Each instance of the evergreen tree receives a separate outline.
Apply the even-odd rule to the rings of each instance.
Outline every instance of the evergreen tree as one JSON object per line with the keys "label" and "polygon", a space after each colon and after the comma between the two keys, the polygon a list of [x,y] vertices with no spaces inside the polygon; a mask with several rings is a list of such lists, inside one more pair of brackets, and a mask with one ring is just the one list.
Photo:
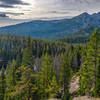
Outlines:
{"label": "evergreen tree", "polygon": [[93,82],[92,84],[92,79],[90,70],[89,67],[91,66],[88,66],[88,61],[85,61],[83,65],[82,73],[80,70],[80,87],[79,92],[81,96],[82,94],[82,96],[86,94],[89,95],[89,90],[90,92]]}
{"label": "evergreen tree", "polygon": [[25,100],[26,99],[28,100],[33,99],[31,100],[35,99],[33,98],[34,94],[37,89],[36,85],[35,84],[35,76],[34,69],[31,67],[25,66],[21,66],[19,71],[21,71],[21,77],[20,81],[17,82],[16,89],[14,94],[15,96],[22,95],[23,95],[21,98],[21,100]]}
{"label": "evergreen tree", "polygon": [[27,66],[33,66],[33,56],[31,43],[31,39],[32,38],[28,37],[26,49],[25,47],[23,54],[22,65]]}
{"label": "evergreen tree", "polygon": [[90,39],[90,41],[87,45],[85,52],[84,60],[85,60],[83,64],[83,68],[80,77],[81,75],[80,79],[81,87],[80,85],[81,88],[80,89],[82,94],[86,94],[87,93],[89,95],[91,88],[95,87],[96,85],[97,70],[97,67],[99,63],[100,51],[99,53],[100,47],[99,49],[100,36],[99,38],[100,34],[99,36],[99,31],[100,30],[96,29],[95,30],[91,36]]}
{"label": "evergreen tree", "polygon": [[16,58],[16,66],[17,68],[21,66],[21,55],[19,53]]}
{"label": "evergreen tree", "polygon": [[6,95],[7,99],[10,100],[8,98],[13,99],[14,99],[14,97],[13,93],[15,90],[16,83],[17,79],[16,74],[16,62],[17,61],[13,60],[11,66],[8,66],[6,69],[6,85],[7,87],[6,91]]}
{"label": "evergreen tree", "polygon": [[51,80],[48,90],[49,90],[49,98],[53,98],[57,97],[57,95],[59,92],[60,88],[57,82],[57,79],[55,75],[54,75]]}
{"label": "evergreen tree", "polygon": [[90,39],[90,50],[89,50],[91,57],[91,61],[93,62],[94,72],[94,83],[96,86],[96,75],[98,63],[100,55],[99,52],[100,54],[99,50],[100,50],[99,46],[100,40],[100,36],[99,31],[100,30],[96,29],[95,30],[91,36]]}
{"label": "evergreen tree", "polygon": [[0,74],[0,100],[4,100],[5,96],[6,84],[5,71],[4,67],[2,67]]}
{"label": "evergreen tree", "polygon": [[94,91],[95,89],[95,95],[96,97],[100,97],[100,60],[99,63],[97,70],[97,71],[96,84]]}
{"label": "evergreen tree", "polygon": [[39,76],[40,78],[39,82],[40,80],[40,94],[43,94],[41,96],[41,100],[43,99],[47,100],[46,99],[50,97],[51,93],[50,95],[51,91],[51,87],[52,89],[51,85],[51,81],[53,78],[55,74],[53,66],[53,62],[50,56],[46,53],[47,54],[43,57],[42,62],[41,71]]}
{"label": "evergreen tree", "polygon": [[69,85],[71,77],[71,72],[70,61],[67,55],[66,56],[66,52],[63,56],[63,59],[62,64],[60,70],[60,83],[62,88],[63,86],[64,94],[62,98],[62,100],[69,100],[70,99],[69,90]]}
{"label": "evergreen tree", "polygon": [[20,66],[18,70],[21,74],[21,79],[20,79],[18,83],[17,81],[17,85],[16,88],[17,86],[15,93],[15,95],[19,95],[22,94],[25,96],[20,99],[24,100],[26,97],[28,100],[33,99],[34,92],[36,91],[35,80],[35,73],[33,65],[33,56],[32,52],[31,39],[29,36],[27,42],[27,47],[25,49],[23,55],[22,64],[21,68]]}

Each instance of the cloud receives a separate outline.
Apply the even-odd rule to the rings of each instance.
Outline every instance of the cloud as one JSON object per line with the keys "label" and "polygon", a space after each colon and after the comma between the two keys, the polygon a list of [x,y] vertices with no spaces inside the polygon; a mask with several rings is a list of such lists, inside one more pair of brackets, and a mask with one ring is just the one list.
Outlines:
{"label": "cloud", "polygon": [[[100,11],[100,0],[35,0],[36,4],[36,8],[40,8],[44,10],[44,11],[47,10],[52,12],[56,14],[58,12],[60,12],[60,14],[65,15],[65,13],[69,15],[70,15],[74,16],[79,14],[83,12],[93,13],[96,12]],[[69,14],[65,12],[71,12]]]}
{"label": "cloud", "polygon": [[51,11],[41,11],[41,15],[42,13],[53,14],[70,14],[70,12],[66,11],[59,11],[53,10]]}
{"label": "cloud", "polygon": [[29,5],[29,3],[26,3],[20,0],[0,0],[0,7],[3,8],[14,8],[14,5]]}
{"label": "cloud", "polygon": [[24,13],[19,13],[7,12],[0,12],[0,17],[9,17],[9,15],[17,16],[24,15]]}
{"label": "cloud", "polygon": [[1,3],[5,4],[14,5],[19,4],[23,5],[27,5],[29,3],[26,3],[20,0],[0,0]]}
{"label": "cloud", "polygon": [[5,13],[1,13],[0,16],[1,17],[5,17],[3,18],[8,17]]}
{"label": "cloud", "polygon": [[8,12],[4,12],[5,14],[17,16],[22,15],[24,15],[24,13],[18,13]]}
{"label": "cloud", "polygon": [[[100,0],[0,0],[0,8],[2,7],[2,9],[1,9],[0,10],[0,11],[4,11],[2,10],[4,8],[10,8],[8,9],[4,9],[5,12],[9,11],[10,12],[9,15],[14,15],[11,17],[16,18],[29,18],[46,17],[54,17],[71,16],[75,16],[81,13],[86,12],[91,13],[89,14],[93,13],[98,12],[100,11]],[[12,12],[17,12],[16,14]],[[25,14],[22,14],[23,13]]]}
{"label": "cloud", "polygon": [[14,8],[12,5],[0,4],[0,8]]}

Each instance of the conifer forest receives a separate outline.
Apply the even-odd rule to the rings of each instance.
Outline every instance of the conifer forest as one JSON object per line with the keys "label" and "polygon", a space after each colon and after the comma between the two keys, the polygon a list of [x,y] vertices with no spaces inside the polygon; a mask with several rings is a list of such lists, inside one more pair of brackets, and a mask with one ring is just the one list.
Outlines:
{"label": "conifer forest", "polygon": [[[59,100],[73,100],[74,97],[83,96],[87,96],[85,95],[95,98],[100,98],[100,32],[98,28],[96,28],[92,33],[90,36],[89,40],[83,43],[72,43],[72,42],[56,40],[54,41],[35,39],[29,36],[25,37],[26,36],[21,36],[5,34],[1,34],[0,37],[0,100],[48,100],[54,98],[58,99]],[[70,91],[71,85],[73,78],[79,78],[78,83],[78,88],[73,92]]]}

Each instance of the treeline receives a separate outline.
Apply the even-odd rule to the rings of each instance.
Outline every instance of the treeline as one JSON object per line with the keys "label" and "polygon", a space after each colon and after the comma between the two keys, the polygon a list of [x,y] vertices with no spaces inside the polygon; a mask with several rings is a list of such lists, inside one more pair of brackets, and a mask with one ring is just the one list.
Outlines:
{"label": "treeline", "polygon": [[73,44],[80,43],[84,43],[84,44],[90,41],[89,36],[81,35],[71,35],[73,36],[68,36],[64,38],[58,40],[60,41],[70,43],[75,43]]}
{"label": "treeline", "polygon": [[[17,55],[20,54],[22,58],[23,51],[26,47],[27,41],[27,37],[21,36],[23,37],[19,36],[18,36],[6,34],[4,35],[5,34],[1,35],[0,36],[0,61],[3,61],[4,61],[4,63],[13,60],[11,59],[16,59]],[[59,42],[54,42],[46,41],[35,39],[31,39],[32,51],[34,57],[37,58],[35,57],[40,57],[47,52],[49,52],[47,53],[53,56],[58,55],[65,52],[66,46],[66,44]],[[1,66],[2,62],[0,64]]]}

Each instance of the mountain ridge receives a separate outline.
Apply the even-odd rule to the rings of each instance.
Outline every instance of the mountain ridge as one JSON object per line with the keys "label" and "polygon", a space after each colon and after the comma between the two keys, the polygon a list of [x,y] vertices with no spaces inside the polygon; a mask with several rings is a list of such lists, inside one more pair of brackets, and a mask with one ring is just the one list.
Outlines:
{"label": "mountain ridge", "polygon": [[[31,37],[42,39],[52,40],[53,39],[61,38],[66,36],[73,35],[77,33],[80,34],[77,32],[81,32],[80,31],[90,27],[91,26],[93,26],[93,29],[97,27],[100,27],[100,12],[96,13],[95,13],[91,15],[86,12],[83,13],[70,19],[50,20],[35,20],[28,22],[26,22],[14,25],[3,27],[0,28],[0,33],[3,34],[5,33],[19,35],[28,36],[28,32],[29,33]],[[91,30],[89,31],[94,31],[92,30]]]}

